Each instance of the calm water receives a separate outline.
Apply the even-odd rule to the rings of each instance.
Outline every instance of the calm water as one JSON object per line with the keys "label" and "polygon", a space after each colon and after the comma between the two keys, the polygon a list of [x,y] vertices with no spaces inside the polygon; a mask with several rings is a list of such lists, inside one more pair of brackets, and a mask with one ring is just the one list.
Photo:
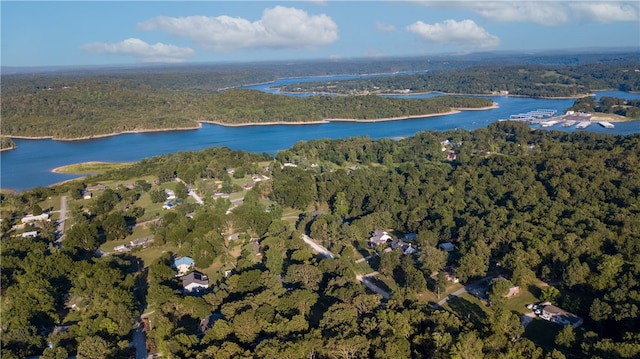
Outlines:
{"label": "calm water", "polygon": [[[499,104],[499,108],[485,111],[468,111],[452,115],[397,121],[366,123],[338,122],[325,124],[228,127],[204,123],[202,129],[194,130],[120,135],[106,138],[78,141],[31,140],[15,139],[18,149],[2,152],[0,156],[0,187],[20,190],[49,185],[79,176],[51,173],[52,168],[87,161],[130,162],[158,155],[183,151],[195,151],[214,146],[225,146],[233,149],[274,154],[302,140],[329,138],[342,138],[367,135],[374,139],[414,135],[417,131],[428,130],[444,131],[457,128],[470,130],[481,127],[514,114],[542,108],[555,109],[560,113],[574,103],[573,99],[536,99],[505,97],[488,97]],[[624,123],[616,123],[614,129],[606,129],[594,123],[585,130],[555,126],[549,129],[568,131],[586,131],[604,133],[627,134],[640,132],[640,120]],[[597,95],[640,99],[640,94],[631,94],[619,92],[601,92]],[[286,79],[276,82],[281,83],[318,80],[318,78]],[[269,91],[270,84],[260,84],[246,87]],[[319,79],[334,79],[337,77],[323,77]],[[424,97],[435,95],[418,95]]]}

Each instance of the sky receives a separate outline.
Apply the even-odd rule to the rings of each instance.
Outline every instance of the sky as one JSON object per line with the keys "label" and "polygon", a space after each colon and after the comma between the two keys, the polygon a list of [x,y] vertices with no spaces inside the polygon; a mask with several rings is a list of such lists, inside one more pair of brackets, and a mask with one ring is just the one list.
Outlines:
{"label": "sky", "polygon": [[1,25],[1,65],[16,67],[115,65],[154,63],[217,63],[290,60],[368,58],[435,55],[447,53],[459,54],[490,51],[532,51],[613,47],[640,47],[640,1],[463,1],[341,1],[335,0],[313,1],[26,1],[2,1],[0,5]]}

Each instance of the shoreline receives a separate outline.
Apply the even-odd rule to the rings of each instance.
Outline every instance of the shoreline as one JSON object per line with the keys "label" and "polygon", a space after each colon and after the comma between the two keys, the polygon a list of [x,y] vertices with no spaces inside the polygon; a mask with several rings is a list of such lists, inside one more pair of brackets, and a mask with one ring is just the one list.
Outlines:
{"label": "shoreline", "polygon": [[202,128],[202,123],[214,124],[227,127],[261,126],[278,125],[306,125],[321,124],[333,122],[360,122],[364,123],[371,122],[377,122],[414,119],[449,115],[458,113],[462,111],[478,111],[499,108],[498,104],[494,102],[494,105],[477,108],[453,108],[449,111],[440,113],[425,114],[419,115],[412,115],[388,118],[368,119],[328,119],[309,121],[302,121],[292,122],[280,121],[248,123],[225,123],[217,121],[201,120],[198,121],[198,126],[187,128],[182,127],[178,128],[155,129],[126,131],[115,133],[88,136],[77,138],[57,138],[53,136],[38,136],[34,137],[20,136],[7,136],[7,137],[20,139],[33,140],[50,139],[56,141],[78,141],[96,139],[126,134],[160,132],[190,130],[196,130]]}
{"label": "shoreline", "polygon": [[125,134],[154,133],[155,132],[180,131],[195,130],[200,129],[203,121],[198,121],[198,126],[188,127],[162,128],[152,129],[130,130],[105,134],[87,136],[75,138],[58,138],[54,136],[36,136],[32,137],[26,136],[20,136],[8,135],[5,137],[20,139],[31,140],[35,140],[50,139],[56,141],[76,141],[89,140],[110,137]]}

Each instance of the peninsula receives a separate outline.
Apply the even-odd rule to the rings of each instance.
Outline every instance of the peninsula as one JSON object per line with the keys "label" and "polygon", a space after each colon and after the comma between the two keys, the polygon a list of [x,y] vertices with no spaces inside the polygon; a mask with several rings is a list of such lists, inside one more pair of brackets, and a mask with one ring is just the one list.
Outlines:
{"label": "peninsula", "polygon": [[[124,89],[116,90],[110,84],[90,83],[87,88],[56,88],[38,91],[20,98],[15,97],[3,98],[3,135],[18,138],[51,138],[59,140],[87,139],[134,132],[198,129],[205,122],[229,126],[281,124],[304,124],[331,121],[386,121],[449,114],[459,110],[492,108],[495,104],[489,99],[474,97],[446,96],[430,98],[386,98],[375,95],[359,96],[328,96],[296,97],[264,93],[258,90],[233,89],[212,94],[193,93],[187,96],[173,92],[161,92],[149,90],[129,91]],[[34,104],[28,107],[25,103]]]}

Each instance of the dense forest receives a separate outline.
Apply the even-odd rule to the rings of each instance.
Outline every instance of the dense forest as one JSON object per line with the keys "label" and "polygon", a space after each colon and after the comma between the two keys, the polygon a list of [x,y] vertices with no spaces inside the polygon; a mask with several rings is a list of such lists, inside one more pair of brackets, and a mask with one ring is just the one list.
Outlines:
{"label": "dense forest", "polygon": [[180,128],[195,128],[202,121],[213,121],[225,124],[237,124],[279,122],[307,122],[328,119],[374,119],[422,115],[448,112],[453,108],[477,108],[491,106],[491,100],[474,98],[402,99],[391,99],[374,96],[362,97],[322,96],[302,98],[263,93],[259,91],[235,89],[209,94],[165,90],[157,91],[145,86],[136,87],[129,81],[108,81],[104,83],[87,80],[73,86],[49,87],[14,96],[2,94],[2,131],[4,135],[33,137],[48,136],[64,139],[69,139],[143,130]]}
{"label": "dense forest", "polygon": [[387,93],[407,91],[414,92],[437,92],[467,94],[504,94],[534,97],[565,97],[585,95],[595,90],[612,89],[623,91],[640,91],[640,74],[637,54],[629,54],[616,60],[585,64],[569,65],[515,64],[504,65],[486,64],[443,72],[348,80],[300,83],[283,86],[281,90],[291,92],[311,92],[351,94],[366,93]]}
{"label": "dense forest", "polygon": [[[44,357],[124,358],[139,316],[144,313],[148,349],[169,358],[630,358],[640,356],[640,282],[640,135],[610,135],[531,130],[525,123],[499,122],[473,131],[420,132],[402,140],[359,138],[303,141],[274,157],[219,148],[154,157],[124,168],[49,188],[2,195],[2,357],[15,358],[44,353]],[[525,328],[519,322],[525,303],[503,295],[512,283],[541,301],[548,301],[585,319],[581,327],[562,326],[537,318]],[[50,209],[50,199],[65,195],[73,199],[64,240],[56,244],[53,223],[46,222],[33,237],[18,234],[34,228],[13,229],[25,213],[39,214]],[[209,274],[211,287],[201,295],[186,295],[172,265],[179,256],[193,257],[197,269]],[[95,249],[130,238],[132,225],[145,223],[154,241],[148,248],[99,256]],[[470,288],[490,276],[500,275],[507,280],[490,282],[487,301],[458,296],[441,305],[439,294],[460,288],[445,279],[451,273]],[[390,243],[371,248],[369,238],[374,230],[384,230],[399,239],[413,232],[414,253],[393,250]],[[151,203],[164,201],[166,185],[185,203],[174,210],[156,211]],[[329,249],[336,258],[318,255],[301,238],[304,233]],[[98,183],[114,183],[91,198],[83,199],[83,192]],[[203,206],[187,200],[189,189],[202,194]],[[388,292],[388,298],[369,290],[371,282]],[[362,281],[363,265],[378,274]],[[435,246],[450,242],[455,250],[446,253]],[[244,178],[255,184],[249,189],[239,184]],[[233,195],[243,193],[241,203]]]}

